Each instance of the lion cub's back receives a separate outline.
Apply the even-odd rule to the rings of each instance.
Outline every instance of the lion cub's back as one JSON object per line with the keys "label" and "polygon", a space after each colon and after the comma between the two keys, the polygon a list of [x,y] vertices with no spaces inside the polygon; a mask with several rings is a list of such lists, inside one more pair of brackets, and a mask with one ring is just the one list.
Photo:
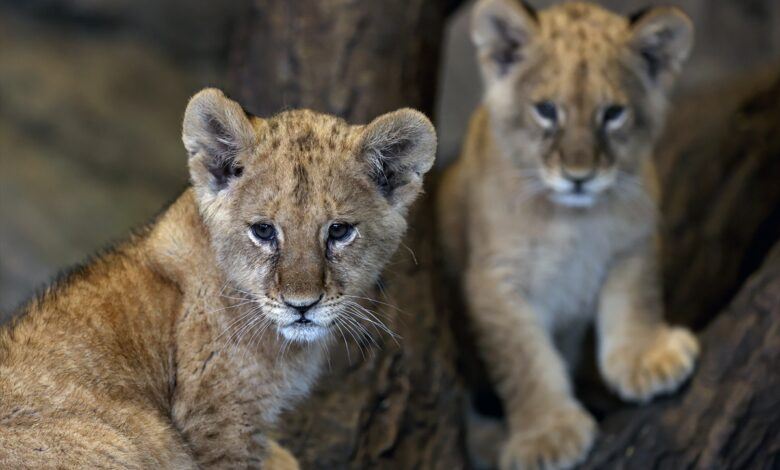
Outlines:
{"label": "lion cub's back", "polygon": [[167,465],[177,468],[192,468],[191,460],[178,436],[165,417],[169,386],[168,349],[173,323],[169,317],[177,311],[180,295],[175,287],[134,256],[118,250],[102,257],[71,275],[32,303],[20,317],[0,330],[0,468],[45,468],[55,463],[66,468],[91,468],[122,465],[127,468],[152,468]]}

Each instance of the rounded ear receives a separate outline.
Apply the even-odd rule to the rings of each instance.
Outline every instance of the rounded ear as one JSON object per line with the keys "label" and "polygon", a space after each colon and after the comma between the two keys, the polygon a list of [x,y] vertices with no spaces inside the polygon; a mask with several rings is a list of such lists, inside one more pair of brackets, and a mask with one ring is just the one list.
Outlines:
{"label": "rounded ear", "polygon": [[215,192],[226,187],[231,179],[239,177],[243,169],[237,157],[244,151],[254,146],[256,137],[249,117],[239,104],[225,96],[221,90],[208,88],[199,92],[190,99],[184,115],[182,139],[190,159],[190,169],[192,182],[196,186],[203,186]]}
{"label": "rounded ear", "polygon": [[428,118],[420,112],[410,109],[401,109],[378,117],[365,127],[359,145],[359,156],[366,164],[368,174],[376,184],[378,189],[394,207],[403,211],[411,204],[421,189],[424,174],[429,171],[434,162],[437,144],[435,129]]}
{"label": "rounded ear", "polygon": [[690,18],[681,10],[674,7],[654,7],[641,12],[630,17],[631,33],[629,47],[642,59],[646,74],[652,82],[668,86],[672,84],[673,80],[689,56],[693,46],[694,28]]}
{"label": "rounded ear", "polygon": [[472,40],[477,49],[478,57],[484,78],[489,82],[507,74],[511,68],[523,60],[527,46],[533,39],[538,29],[538,22],[537,15],[534,9],[526,3],[518,0],[481,0],[475,5],[472,15],[471,34]]}

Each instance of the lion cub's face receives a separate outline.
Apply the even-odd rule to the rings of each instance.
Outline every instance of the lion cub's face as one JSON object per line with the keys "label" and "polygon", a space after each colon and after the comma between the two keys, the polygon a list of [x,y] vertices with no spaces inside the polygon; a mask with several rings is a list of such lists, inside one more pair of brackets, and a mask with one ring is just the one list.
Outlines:
{"label": "lion cub's face", "polygon": [[654,8],[628,19],[587,3],[566,3],[537,13],[517,0],[482,0],[474,12],[472,35],[477,48],[486,85],[486,102],[498,141],[517,163],[527,180],[533,181],[555,201],[565,205],[590,206],[603,194],[635,188],[640,161],[648,155],[663,123],[665,99],[673,78],[688,55],[692,41],[692,25],[684,14],[674,8]]}
{"label": "lion cub's face", "polygon": [[267,120],[246,115],[238,104],[226,98],[219,90],[204,90],[192,98],[185,114],[183,139],[190,156],[191,179],[221,267],[236,290],[258,304],[257,314],[290,340],[311,341],[323,336],[331,326],[351,321],[346,315],[354,313],[356,297],[376,282],[381,270],[396,248],[406,228],[405,211],[421,189],[423,174],[431,168],[437,143],[432,125],[422,114],[408,109],[386,114],[366,126],[351,126],[337,118],[308,111],[287,111]]}

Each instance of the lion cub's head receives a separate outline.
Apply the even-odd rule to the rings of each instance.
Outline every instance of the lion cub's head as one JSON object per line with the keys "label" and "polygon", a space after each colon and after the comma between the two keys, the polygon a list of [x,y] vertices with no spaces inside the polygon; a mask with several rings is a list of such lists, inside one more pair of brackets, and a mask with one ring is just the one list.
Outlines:
{"label": "lion cub's head", "polygon": [[435,131],[426,116],[407,108],[387,114],[364,126],[352,126],[338,118],[305,110],[287,111],[266,120],[247,115],[239,105],[215,89],[205,89],[192,98],[187,108],[183,126],[183,141],[188,152],[191,177],[201,213],[210,234],[219,265],[233,286],[260,306],[258,310],[285,338],[307,342],[322,337],[331,325],[338,324],[348,304],[376,281],[381,270],[397,247],[406,228],[405,213],[421,189],[424,174],[432,167],[436,145]]}
{"label": "lion cub's head", "polygon": [[603,194],[629,186],[636,176],[641,160],[648,156],[663,124],[666,98],[673,80],[692,48],[693,31],[691,21],[680,11],[673,8],[653,8],[627,18],[587,3],[565,3],[537,13],[519,0],[483,0],[475,7],[471,36],[477,48],[486,88],[485,100],[498,142],[528,176],[544,183],[539,185],[556,201],[565,205],[590,206]]}

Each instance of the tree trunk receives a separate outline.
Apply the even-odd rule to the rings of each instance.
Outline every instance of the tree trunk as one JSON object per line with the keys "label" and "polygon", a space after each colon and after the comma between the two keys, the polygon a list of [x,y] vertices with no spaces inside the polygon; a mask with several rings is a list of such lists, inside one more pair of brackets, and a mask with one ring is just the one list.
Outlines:
{"label": "tree trunk", "polygon": [[383,113],[405,106],[411,106],[429,113],[433,108],[445,11],[450,3],[445,0],[385,0],[377,1],[343,0],[254,0],[244,16],[230,53],[230,75],[238,100],[256,115],[270,115],[287,108],[308,108],[341,116],[352,122],[363,123]]}
{"label": "tree trunk", "polygon": [[[296,454],[304,468],[458,468],[464,465],[461,441],[461,389],[456,380],[454,344],[448,330],[440,325],[435,315],[432,274],[432,203],[426,198],[417,202],[410,218],[410,232],[383,277],[384,290],[373,293],[378,313],[390,321],[401,340],[402,348],[387,337],[380,337],[381,348],[364,345],[365,352],[354,346],[333,348],[331,367],[314,393],[283,419],[282,442]],[[284,109],[303,107],[338,115],[354,123],[364,123],[384,112],[409,105],[430,114],[434,101],[444,16],[453,1],[256,0],[247,14],[231,49],[232,92],[253,114],[270,115]]]}
{"label": "tree trunk", "polygon": [[659,176],[663,187],[662,212],[663,216],[664,280],[669,317],[674,321],[700,328],[706,325],[731,299],[748,276],[757,269],[774,242],[780,235],[780,68],[742,80],[737,84],[701,93],[683,100],[672,112],[666,137],[658,155]]}

